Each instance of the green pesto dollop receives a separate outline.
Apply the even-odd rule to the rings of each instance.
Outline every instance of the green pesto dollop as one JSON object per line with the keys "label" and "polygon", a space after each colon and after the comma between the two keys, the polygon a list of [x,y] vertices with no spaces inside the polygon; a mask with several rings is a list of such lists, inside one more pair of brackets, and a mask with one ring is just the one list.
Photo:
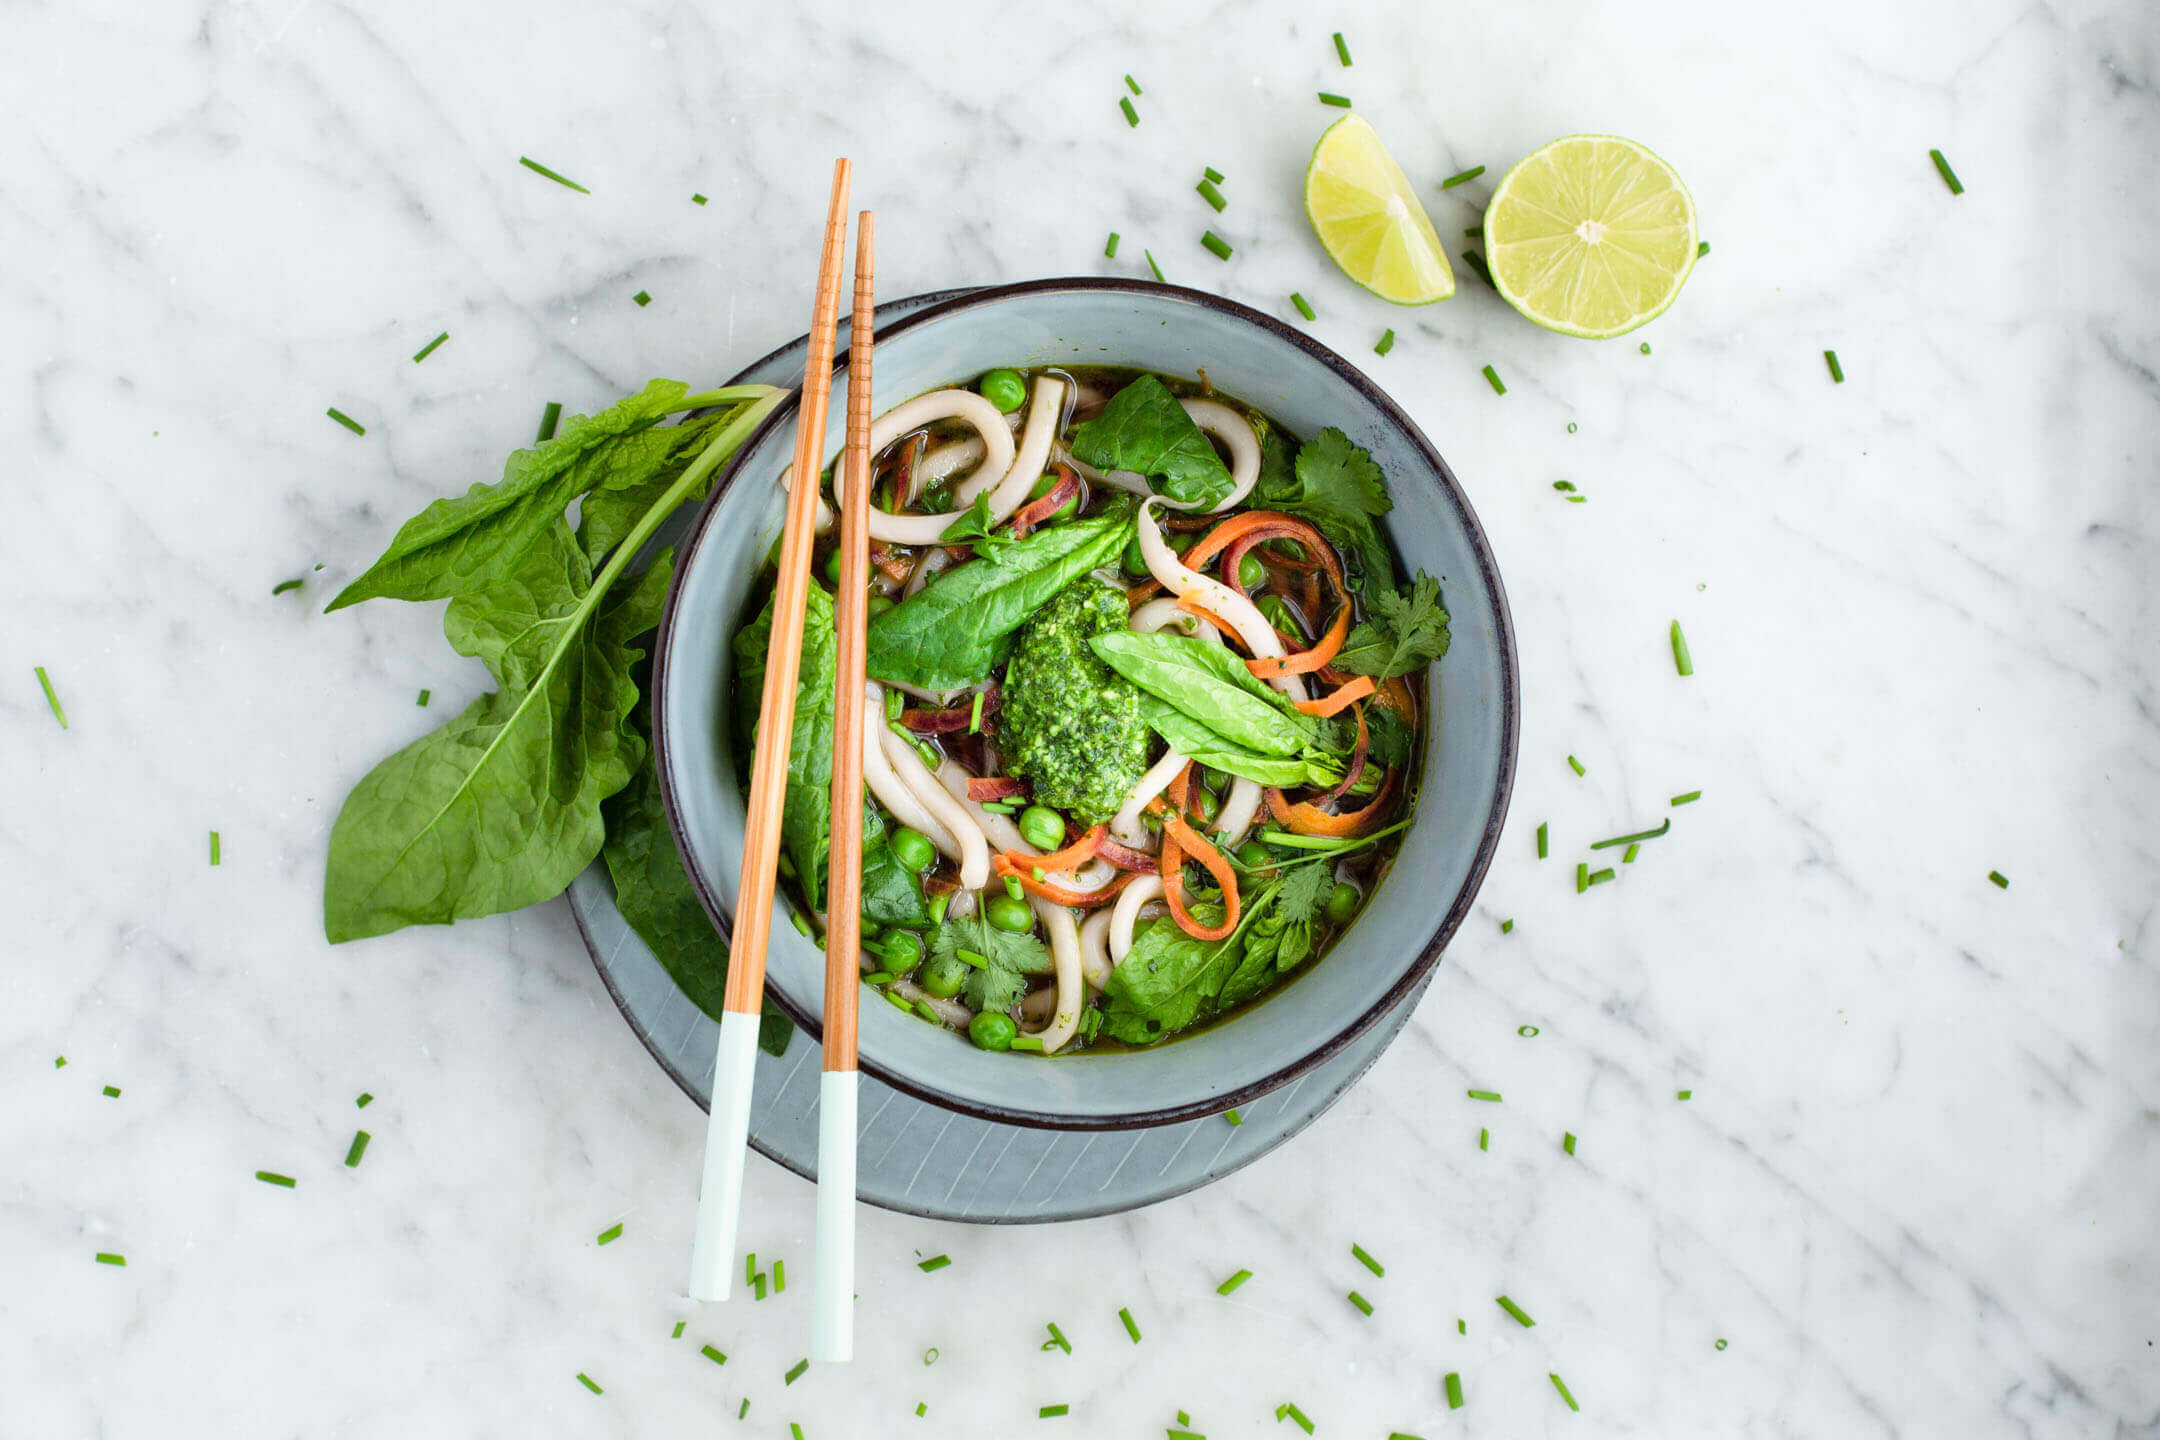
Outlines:
{"label": "green pesto dollop", "polygon": [[1141,717],[1139,692],[1094,655],[1087,642],[1092,636],[1127,627],[1127,608],[1123,593],[1090,577],[1083,577],[1056,595],[1021,631],[1006,673],[999,726],[1000,748],[1010,772],[1031,780],[1036,801],[1069,814],[1085,826],[1108,821],[1147,768],[1151,734]]}

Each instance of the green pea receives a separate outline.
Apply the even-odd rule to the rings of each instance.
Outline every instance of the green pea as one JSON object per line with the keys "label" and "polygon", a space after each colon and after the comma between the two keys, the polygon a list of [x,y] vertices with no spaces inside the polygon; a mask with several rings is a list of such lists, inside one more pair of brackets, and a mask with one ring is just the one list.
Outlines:
{"label": "green pea", "polygon": [[1256,589],[1265,583],[1267,576],[1266,567],[1255,554],[1249,552],[1240,559],[1237,572],[1240,585],[1248,590]]}
{"label": "green pea", "polygon": [[1207,789],[1201,789],[1194,798],[1194,803],[1204,822],[1211,824],[1219,817],[1222,801],[1215,791]]}
{"label": "green pea", "polygon": [[1189,551],[1199,538],[1197,532],[1179,532],[1172,535],[1169,541],[1170,547],[1175,553],[1182,555]]}
{"label": "green pea", "polygon": [[933,842],[919,831],[903,828],[892,837],[890,845],[894,859],[904,870],[918,874],[930,867],[936,855]]}
{"label": "green pea", "polygon": [[1280,596],[1269,594],[1259,598],[1255,606],[1267,621],[1277,629],[1291,635],[1298,635],[1302,633],[1299,623],[1287,604]]}
{"label": "green pea", "polygon": [[985,918],[992,927],[1014,933],[1024,933],[1032,930],[1035,922],[1032,909],[1026,902],[1007,894],[996,894],[988,897],[984,903]]}
{"label": "green pea", "polygon": [[939,998],[949,998],[959,993],[964,983],[969,967],[954,954],[932,958],[925,967],[920,980],[921,987],[929,994]]}
{"label": "green pea", "polygon": [[[1029,499],[1038,499],[1047,494],[1059,483],[1059,478],[1054,472],[1045,472],[1032,486],[1029,493]],[[1064,521],[1077,512],[1079,501],[1076,494],[1041,524],[1052,524]]]}
{"label": "green pea", "polygon": [[1042,805],[1029,805],[1019,817],[1018,827],[1023,839],[1040,850],[1051,851],[1059,848],[1065,836],[1065,824],[1058,812]]}
{"label": "green pea", "polygon": [[1210,766],[1202,765],[1199,770],[1199,783],[1202,788],[1220,791],[1225,785],[1228,778],[1225,773]]}
{"label": "green pea", "polygon": [[867,615],[872,619],[894,608],[896,603],[889,595],[880,591],[871,593],[867,602]]}
{"label": "green pea", "polygon": [[1122,556],[1122,568],[1126,574],[1136,577],[1144,577],[1150,573],[1138,537],[1136,533],[1125,545]]}
{"label": "green pea", "polygon": [[1236,850],[1237,860],[1249,869],[1259,870],[1272,866],[1276,860],[1275,854],[1266,846],[1257,840],[1248,840]]}
{"label": "green pea", "polygon": [[999,368],[984,373],[978,382],[978,392],[1004,413],[1013,413],[1024,404],[1026,397],[1026,385],[1021,375],[1013,369]]}
{"label": "green pea", "polygon": [[1325,915],[1330,924],[1339,926],[1347,924],[1357,912],[1363,898],[1357,887],[1347,882],[1339,882],[1331,891],[1325,903]]}
{"label": "green pea", "polygon": [[913,970],[923,959],[924,947],[920,937],[906,930],[894,929],[886,932],[877,951],[882,957],[887,967],[896,973],[903,974]]}
{"label": "green pea", "polygon": [[822,568],[822,572],[828,584],[836,587],[839,582],[841,563],[841,555],[836,548],[828,556]]}
{"label": "green pea", "polygon": [[998,1052],[1009,1051],[1018,1031],[1017,1025],[1008,1015],[992,1012],[982,1012],[973,1017],[968,1026],[969,1037],[976,1046],[987,1051]]}

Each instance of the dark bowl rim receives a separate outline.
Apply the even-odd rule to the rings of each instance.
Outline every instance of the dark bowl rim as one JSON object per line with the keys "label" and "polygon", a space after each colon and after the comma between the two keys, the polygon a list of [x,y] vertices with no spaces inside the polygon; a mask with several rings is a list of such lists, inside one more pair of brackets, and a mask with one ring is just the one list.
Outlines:
{"label": "dark bowl rim", "polygon": [[[1051,1130],[1118,1131],[1181,1123],[1242,1106],[1304,1075],[1351,1044],[1387,1014],[1433,970],[1469,911],[1493,860],[1508,811],[1516,769],[1520,734],[1520,692],[1515,636],[1504,584],[1484,529],[1451,467],[1408,413],[1365,374],[1334,350],[1271,315],[1218,295],[1175,285],[1104,277],[1053,277],[953,292],[877,332],[881,342],[960,311],[1038,294],[1084,292],[1175,298],[1229,315],[1290,344],[1324,365],[1363,396],[1419,449],[1438,476],[1469,541],[1481,579],[1493,598],[1501,676],[1501,755],[1487,820],[1468,874],[1425,945],[1376,1001],[1311,1050],[1280,1065],[1263,1077],[1206,1100],[1115,1115],[1084,1117],[962,1100],[858,1055],[859,1067],[897,1090],[938,1107],[995,1123]],[[686,535],[677,543],[674,569],[654,646],[650,703],[655,767],[665,813],[689,880],[709,919],[722,934],[733,934],[731,911],[693,860],[679,808],[665,695],[673,664],[678,608],[684,580],[745,458],[780,424],[791,423],[800,399],[799,384],[745,440],[713,485]],[[823,1036],[820,1020],[774,986],[765,993],[816,1041]],[[765,363],[789,347],[783,345],[749,368]],[[835,371],[847,364],[846,350],[834,358]]]}

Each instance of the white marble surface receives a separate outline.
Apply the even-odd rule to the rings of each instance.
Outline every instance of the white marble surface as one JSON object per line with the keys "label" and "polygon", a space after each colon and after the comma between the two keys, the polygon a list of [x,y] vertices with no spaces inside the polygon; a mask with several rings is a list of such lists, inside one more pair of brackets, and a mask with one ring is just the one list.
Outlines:
{"label": "white marble surface", "polygon": [[[0,432],[9,459],[0,678],[0,1435],[384,1436],[1020,1434],[1044,1403],[1074,1407],[1045,1434],[1157,1434],[1182,1406],[1208,1436],[1281,1435],[1273,1407],[1295,1399],[1329,1435],[2132,1436],[2160,1434],[2160,1000],[2153,919],[2160,778],[2156,27],[2145,5],[1505,6],[1003,6],[995,16],[890,4],[850,21],[824,7],[452,6],[22,0],[0,11]],[[549,398],[591,407],[660,374],[708,382],[801,328],[829,157],[841,151],[881,220],[883,293],[1058,273],[1167,273],[1283,313],[1294,287],[1320,308],[1315,330],[1393,388],[1464,476],[1503,562],[1523,651],[1526,748],[1502,859],[1411,1029],[1336,1112],[1227,1183],[1142,1213],[1047,1231],[988,1231],[864,1213],[860,1364],[781,1382],[807,1345],[807,1291],[692,1315],[681,1289],[701,1122],[613,1012],[562,907],[330,950],[317,921],[327,824],[354,778],[475,690],[428,607],[319,608],[427,498],[491,476]],[[1589,345],[1533,330],[1473,279],[1436,309],[1396,313],[1334,276],[1300,221],[1296,178],[1325,121],[1315,90],[1346,90],[1390,141],[1452,240],[1508,163],[1556,134],[1605,129],[1653,144],[1689,179],[1714,251],[1647,341]],[[746,1239],[809,1277],[810,1190],[757,1161]],[[1578,846],[1706,793],[1616,886],[1572,893]],[[1191,193],[1203,164],[1228,173],[1220,222]],[[1676,679],[1664,633],[1685,622],[1699,673]],[[525,153],[588,184],[580,197],[517,166]],[[1927,162],[1941,145],[1970,188],[1953,200]],[[1134,131],[1115,108],[1128,69],[1146,89]],[[63,733],[31,677],[42,663],[69,711]],[[357,1118],[375,1137],[357,1172],[339,1163]],[[1195,243],[1211,223],[1239,248],[1224,266]],[[1443,196],[1436,181],[1475,162],[1492,172]],[[1539,1320],[1524,1332],[1492,1303],[1505,1291]],[[1037,1352],[1052,1319],[1076,1353]]]}

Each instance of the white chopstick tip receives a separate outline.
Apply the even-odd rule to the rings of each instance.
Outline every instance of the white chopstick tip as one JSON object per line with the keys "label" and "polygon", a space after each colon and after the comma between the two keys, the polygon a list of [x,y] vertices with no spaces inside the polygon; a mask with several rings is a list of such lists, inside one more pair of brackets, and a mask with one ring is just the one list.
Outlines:
{"label": "white chopstick tip", "polygon": [[816,1197],[816,1241],[811,1358],[820,1363],[843,1363],[852,1359],[858,1097],[858,1072],[851,1069],[823,1071],[820,1084],[818,1177]]}
{"label": "white chopstick tip", "polygon": [[695,1301],[725,1301],[730,1295],[739,1226],[741,1194],[761,1016],[727,1009],[720,1021],[688,1294]]}

